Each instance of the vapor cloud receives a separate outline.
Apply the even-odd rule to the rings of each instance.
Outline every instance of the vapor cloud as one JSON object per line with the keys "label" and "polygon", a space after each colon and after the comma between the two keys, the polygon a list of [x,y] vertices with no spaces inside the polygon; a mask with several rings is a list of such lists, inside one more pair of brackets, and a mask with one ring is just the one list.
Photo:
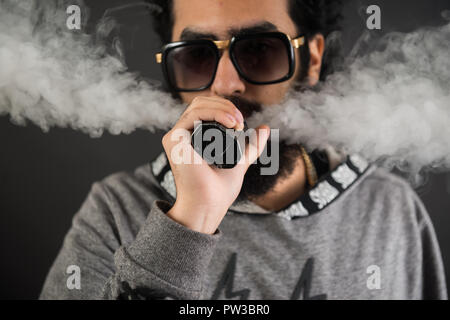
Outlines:
{"label": "vapor cloud", "polygon": [[[347,59],[345,69],[332,75],[318,90],[290,93],[283,103],[277,106],[267,106],[262,113],[254,115],[249,121],[250,127],[265,122],[273,128],[280,128],[281,137],[293,143],[301,142],[312,148],[330,145],[349,153],[359,153],[371,161],[376,161],[390,168],[395,166],[414,175],[424,168],[450,169],[450,23],[440,27],[424,28],[408,34],[391,33],[378,40],[370,54],[361,55],[362,48],[374,45],[369,32],[361,38]],[[17,125],[31,121],[47,131],[51,126],[69,127],[98,137],[106,130],[114,134],[129,133],[138,128],[153,130],[157,128],[166,129],[172,126],[179,117],[184,108],[167,95],[128,72],[120,59],[107,54],[101,45],[93,43],[91,37],[65,30],[65,4],[57,1],[32,1],[0,0],[0,115],[8,115]]]}
{"label": "vapor cloud", "polygon": [[[126,72],[126,68],[119,58],[107,54],[105,48],[98,43],[94,44],[92,37],[67,30],[66,25],[66,9],[69,4],[62,1],[0,0],[0,115],[8,114],[14,123],[23,124],[28,120],[46,130],[53,126],[68,127],[85,132],[93,136],[99,136],[106,130],[113,134],[129,133],[138,128],[153,130],[157,128],[167,128],[180,114],[181,110],[168,95],[161,92],[146,82],[137,80],[137,76]],[[107,28],[108,24],[104,24],[103,29]]]}
{"label": "vapor cloud", "polygon": [[[421,169],[435,169],[444,170],[450,168],[450,23],[440,27],[424,28],[411,33],[391,33],[375,41],[368,32],[362,36],[347,59],[345,71],[338,72],[329,77],[318,90],[291,93],[281,106],[263,108],[264,112],[253,117],[251,123],[268,122],[272,128],[282,128],[281,137],[292,142],[300,141],[312,148],[330,145],[349,153],[360,153],[367,159],[378,163],[389,168],[395,167],[410,174],[412,179],[419,178]],[[360,50],[372,46],[372,53],[360,56]]]}

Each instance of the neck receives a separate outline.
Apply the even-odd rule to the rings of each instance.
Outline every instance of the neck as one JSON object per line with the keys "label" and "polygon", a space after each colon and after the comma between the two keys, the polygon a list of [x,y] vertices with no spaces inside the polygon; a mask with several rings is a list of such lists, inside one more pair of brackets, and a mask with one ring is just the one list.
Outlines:
{"label": "neck", "polygon": [[305,165],[301,155],[297,160],[292,173],[287,177],[278,181],[274,188],[265,194],[252,200],[256,204],[265,209],[271,211],[278,211],[284,208],[294,201],[303,194],[306,192],[306,180]]}

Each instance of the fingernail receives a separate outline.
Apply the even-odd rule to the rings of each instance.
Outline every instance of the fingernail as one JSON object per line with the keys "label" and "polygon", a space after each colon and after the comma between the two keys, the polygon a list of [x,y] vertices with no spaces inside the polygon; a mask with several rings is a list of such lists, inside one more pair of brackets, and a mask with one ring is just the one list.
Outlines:
{"label": "fingernail", "polygon": [[244,119],[242,115],[239,111],[237,111],[235,112],[236,116],[236,119],[238,119],[240,123],[243,123]]}
{"label": "fingernail", "polygon": [[232,121],[233,124],[237,122],[235,121],[237,121],[235,117],[230,114],[226,114],[228,118]]}

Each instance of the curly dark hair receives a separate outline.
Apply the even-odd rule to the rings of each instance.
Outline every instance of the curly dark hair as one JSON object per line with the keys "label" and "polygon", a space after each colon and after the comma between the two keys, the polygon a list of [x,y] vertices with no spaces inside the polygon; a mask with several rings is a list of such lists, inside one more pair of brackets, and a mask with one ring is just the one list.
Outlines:
{"label": "curly dark hair", "polygon": [[[341,30],[340,24],[342,4],[342,0],[289,0],[289,15],[296,25],[298,34],[306,35],[306,39],[310,38],[317,34],[322,34],[326,40],[332,32]],[[147,3],[158,6],[161,10],[153,11],[153,27],[163,43],[171,42],[174,19],[173,14],[173,0],[146,0]],[[341,49],[339,44],[330,46],[326,46],[323,58],[320,80],[325,80],[326,76],[334,70],[341,58]],[[302,73],[299,79],[303,79],[306,75],[310,61],[310,52],[307,40],[306,45],[301,47],[300,52],[301,67]]]}

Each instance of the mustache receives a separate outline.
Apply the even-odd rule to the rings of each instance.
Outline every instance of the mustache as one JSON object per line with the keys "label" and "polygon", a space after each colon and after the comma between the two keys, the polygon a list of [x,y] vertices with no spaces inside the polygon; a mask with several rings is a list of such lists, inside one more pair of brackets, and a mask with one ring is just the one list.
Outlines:
{"label": "mustache", "polygon": [[234,104],[241,112],[243,114],[244,118],[249,118],[252,114],[261,112],[262,110],[262,106],[260,103],[253,101],[237,96],[224,96],[223,98],[227,99],[228,100]]}

